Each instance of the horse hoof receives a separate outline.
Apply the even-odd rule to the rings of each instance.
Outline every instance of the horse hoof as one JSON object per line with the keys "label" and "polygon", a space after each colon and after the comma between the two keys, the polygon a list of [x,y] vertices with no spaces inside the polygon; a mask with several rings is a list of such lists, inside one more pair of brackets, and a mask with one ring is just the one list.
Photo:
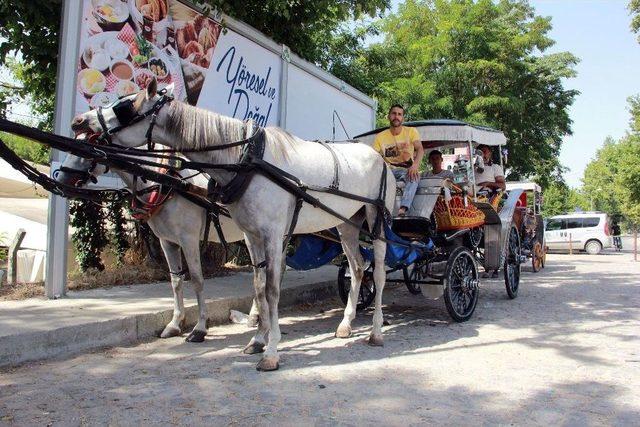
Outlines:
{"label": "horse hoof", "polygon": [[243,353],[246,354],[255,354],[264,352],[264,350],[265,344],[257,342],[253,342],[249,344],[243,349]]}
{"label": "horse hoof", "polygon": [[255,368],[259,371],[274,371],[279,369],[279,361],[277,357],[263,357],[258,363]]}
{"label": "horse hoof", "polygon": [[204,342],[206,337],[207,333],[206,331],[194,330],[187,336],[188,337],[184,340],[188,342],[199,343]]}
{"label": "horse hoof", "polygon": [[160,335],[160,338],[168,338],[178,336],[182,335],[181,334],[181,330],[178,328],[171,326],[170,326],[165,327],[165,328]]}
{"label": "horse hoof", "polygon": [[338,338],[347,338],[351,337],[352,333],[352,328],[348,325],[344,325],[340,324],[336,331],[335,336]]}
{"label": "horse hoof", "polygon": [[384,346],[383,336],[381,335],[371,334],[369,337],[368,341],[368,345],[373,346],[380,347]]}

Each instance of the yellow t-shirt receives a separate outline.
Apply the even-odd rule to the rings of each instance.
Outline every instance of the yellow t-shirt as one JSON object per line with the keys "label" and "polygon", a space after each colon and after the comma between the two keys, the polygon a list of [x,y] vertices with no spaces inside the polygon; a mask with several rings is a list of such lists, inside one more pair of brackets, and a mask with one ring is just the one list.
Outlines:
{"label": "yellow t-shirt", "polygon": [[373,144],[373,148],[381,154],[387,163],[393,166],[398,167],[409,168],[413,163],[415,149],[413,143],[415,141],[420,141],[420,137],[418,132],[415,128],[403,126],[399,135],[393,135],[389,129],[378,133]]}

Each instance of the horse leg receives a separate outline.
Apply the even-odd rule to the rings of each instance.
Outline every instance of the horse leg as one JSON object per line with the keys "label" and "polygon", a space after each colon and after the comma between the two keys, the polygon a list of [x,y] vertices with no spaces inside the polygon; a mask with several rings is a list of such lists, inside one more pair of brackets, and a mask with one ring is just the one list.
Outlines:
{"label": "horse leg", "polygon": [[174,297],[174,308],[172,320],[165,327],[160,336],[162,338],[167,338],[181,335],[181,324],[185,318],[185,313],[183,297],[183,281],[181,273],[182,265],[180,247],[176,244],[164,239],[160,239],[160,243],[170,270],[171,283]]}
{"label": "horse leg", "polygon": [[344,312],[344,316],[334,335],[339,338],[346,338],[350,337],[352,332],[351,323],[356,315],[357,304],[362,278],[364,273],[363,262],[359,249],[359,230],[352,226],[347,224],[343,224],[337,227],[340,236],[343,250],[347,258],[350,270],[351,278],[351,286],[347,303]]}
{"label": "horse leg", "polygon": [[267,266],[266,296],[269,309],[270,320],[270,327],[267,347],[263,356],[255,368],[260,371],[272,371],[279,369],[279,356],[277,351],[277,347],[281,339],[281,335],[279,324],[278,308],[280,293],[280,286],[284,268],[284,255],[282,249],[282,241],[278,237],[284,233],[284,231],[280,233],[275,233],[271,236],[265,237],[266,255]]}
{"label": "horse leg", "polygon": [[259,312],[257,304],[255,297],[252,302],[252,305],[249,314],[248,318],[248,322],[247,322],[249,327],[256,327],[258,324],[259,316]]}
{"label": "horse leg", "polygon": [[[375,304],[372,332],[367,343],[372,346],[383,346],[382,326],[384,322],[382,308],[382,297],[386,280],[385,262],[386,248],[386,243],[381,240],[377,239],[373,242],[374,250],[374,258],[375,262],[374,275],[374,282],[376,287]],[[375,224],[376,213],[374,208],[367,207],[367,219],[369,224]],[[382,233],[382,224],[380,224],[379,232]],[[376,234],[376,229],[371,231]]]}
{"label": "horse leg", "polygon": [[207,323],[208,315],[203,290],[204,281],[200,256],[200,249],[198,239],[191,242],[184,242],[182,246],[189,269],[191,280],[190,282],[194,289],[196,296],[198,307],[199,315],[197,323],[186,339],[187,342],[204,342],[207,331]]}
{"label": "horse leg", "polygon": [[256,333],[252,338],[243,351],[246,354],[254,354],[263,352],[266,344],[266,340],[269,329],[269,308],[266,298],[266,273],[265,268],[260,268],[254,267],[264,260],[264,248],[260,239],[254,237],[247,234],[245,240],[254,268],[254,292],[255,290],[254,300],[258,313],[258,327]]}

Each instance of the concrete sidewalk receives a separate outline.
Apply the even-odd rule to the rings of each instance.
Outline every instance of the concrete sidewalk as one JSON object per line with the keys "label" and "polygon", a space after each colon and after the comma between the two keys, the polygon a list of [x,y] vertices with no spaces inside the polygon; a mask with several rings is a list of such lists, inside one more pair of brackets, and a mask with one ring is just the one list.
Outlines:
{"label": "concrete sidewalk", "polygon": [[[127,344],[159,334],[172,317],[173,301],[170,282],[153,284],[126,286],[85,291],[69,292],[67,297],[56,300],[37,298],[19,301],[0,301],[0,366],[15,365],[23,362],[68,355],[100,347]],[[228,276],[205,280],[205,287],[210,325],[228,323],[230,309],[248,312],[253,296],[252,273],[243,272]],[[282,286],[280,307],[313,301],[335,295],[335,281],[338,270],[333,266],[325,266],[319,269],[303,272],[290,270],[286,272]],[[194,325],[197,320],[197,307],[193,292],[187,284],[185,294],[185,306],[187,310],[187,325]]]}

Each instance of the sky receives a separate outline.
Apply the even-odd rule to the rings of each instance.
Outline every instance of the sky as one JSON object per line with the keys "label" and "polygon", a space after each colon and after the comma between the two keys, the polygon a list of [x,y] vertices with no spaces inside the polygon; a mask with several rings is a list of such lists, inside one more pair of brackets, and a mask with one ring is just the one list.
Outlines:
{"label": "sky", "polygon": [[631,19],[626,8],[627,0],[532,0],[532,4],[539,15],[552,17],[553,29],[550,36],[557,42],[548,52],[569,51],[581,59],[577,67],[578,77],[566,81],[566,88],[579,89],[580,93],[570,110],[573,134],[565,138],[560,158],[561,163],[571,169],[564,175],[568,184],[574,187],[580,186],[585,166],[595,155],[608,135],[616,139],[624,136],[629,127],[630,115],[628,109],[627,97],[640,93],[640,44],[629,28]]}

